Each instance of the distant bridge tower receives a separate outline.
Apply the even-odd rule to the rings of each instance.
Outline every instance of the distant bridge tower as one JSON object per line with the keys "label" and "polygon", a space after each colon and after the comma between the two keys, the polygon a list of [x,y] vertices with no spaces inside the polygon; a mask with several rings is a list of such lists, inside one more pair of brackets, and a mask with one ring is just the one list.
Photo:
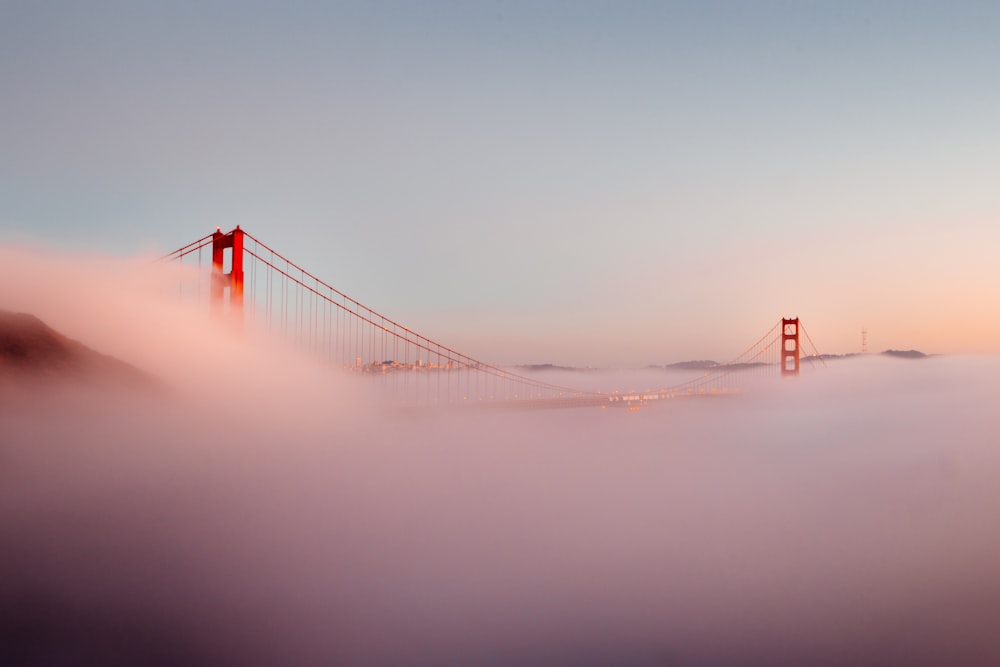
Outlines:
{"label": "distant bridge tower", "polygon": [[[238,225],[234,230],[223,234],[218,227],[212,238],[212,260],[211,305],[213,312],[220,314],[224,311],[227,287],[229,294],[229,313],[236,318],[242,319],[244,295],[244,271],[243,267],[244,233]],[[231,250],[230,270],[225,272],[225,252],[227,248]]]}
{"label": "distant bridge tower", "polygon": [[790,319],[782,318],[782,325],[781,354],[781,373],[783,376],[788,375],[798,375],[800,364],[799,328],[799,318]]}

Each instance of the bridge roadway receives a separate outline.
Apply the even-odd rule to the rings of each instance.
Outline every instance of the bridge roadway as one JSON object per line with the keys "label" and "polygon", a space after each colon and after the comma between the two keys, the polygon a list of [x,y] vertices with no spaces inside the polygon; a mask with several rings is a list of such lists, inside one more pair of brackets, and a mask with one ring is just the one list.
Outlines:
{"label": "bridge roadway", "polygon": [[643,393],[573,396],[568,397],[504,400],[479,400],[430,405],[404,405],[405,408],[418,409],[424,407],[439,409],[451,409],[483,411],[508,411],[541,410],[590,407],[613,408],[621,408],[636,410],[643,406],[656,404],[674,399],[709,398],[731,397],[740,392],[725,391],[713,392],[706,392]]}

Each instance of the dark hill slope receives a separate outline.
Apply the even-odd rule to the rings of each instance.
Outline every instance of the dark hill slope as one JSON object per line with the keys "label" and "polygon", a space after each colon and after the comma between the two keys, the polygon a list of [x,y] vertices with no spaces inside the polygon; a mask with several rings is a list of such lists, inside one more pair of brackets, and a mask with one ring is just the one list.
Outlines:
{"label": "dark hill slope", "polygon": [[163,388],[161,383],[154,377],[121,360],[99,353],[53,329],[33,315],[0,310],[0,384],[30,384],[58,381],[92,386],[151,389]]}

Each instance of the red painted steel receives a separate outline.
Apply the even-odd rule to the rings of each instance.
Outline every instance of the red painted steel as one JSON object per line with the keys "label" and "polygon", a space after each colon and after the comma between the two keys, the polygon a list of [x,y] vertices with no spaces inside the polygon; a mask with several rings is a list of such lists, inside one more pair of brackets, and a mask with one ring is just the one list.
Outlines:
{"label": "red painted steel", "polygon": [[798,375],[800,366],[799,323],[799,318],[782,318],[782,325],[781,348],[781,373],[783,376],[790,375]]}
{"label": "red painted steel", "polygon": [[[226,300],[226,288],[229,288],[229,313],[238,318],[242,317],[244,294],[244,233],[238,225],[234,230],[224,234],[218,228],[212,236],[212,263],[211,304],[213,312],[222,313]],[[225,253],[227,249],[231,250],[230,272],[225,272]]]}

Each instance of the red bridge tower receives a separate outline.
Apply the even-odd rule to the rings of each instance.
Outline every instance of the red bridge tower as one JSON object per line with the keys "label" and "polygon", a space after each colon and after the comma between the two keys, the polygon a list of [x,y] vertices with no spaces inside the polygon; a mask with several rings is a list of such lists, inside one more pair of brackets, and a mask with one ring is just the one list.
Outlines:
{"label": "red bridge tower", "polygon": [[788,375],[798,375],[800,363],[799,328],[799,318],[788,319],[783,317],[782,323],[781,358],[781,373],[783,376]]}
{"label": "red bridge tower", "polygon": [[[213,235],[212,248],[211,304],[213,312],[222,314],[226,298],[226,288],[229,292],[229,313],[240,320],[242,316],[244,289],[244,272],[243,265],[244,233],[237,225],[234,230],[223,234],[218,227]],[[225,254],[226,249],[231,249],[230,272],[225,271]]]}

